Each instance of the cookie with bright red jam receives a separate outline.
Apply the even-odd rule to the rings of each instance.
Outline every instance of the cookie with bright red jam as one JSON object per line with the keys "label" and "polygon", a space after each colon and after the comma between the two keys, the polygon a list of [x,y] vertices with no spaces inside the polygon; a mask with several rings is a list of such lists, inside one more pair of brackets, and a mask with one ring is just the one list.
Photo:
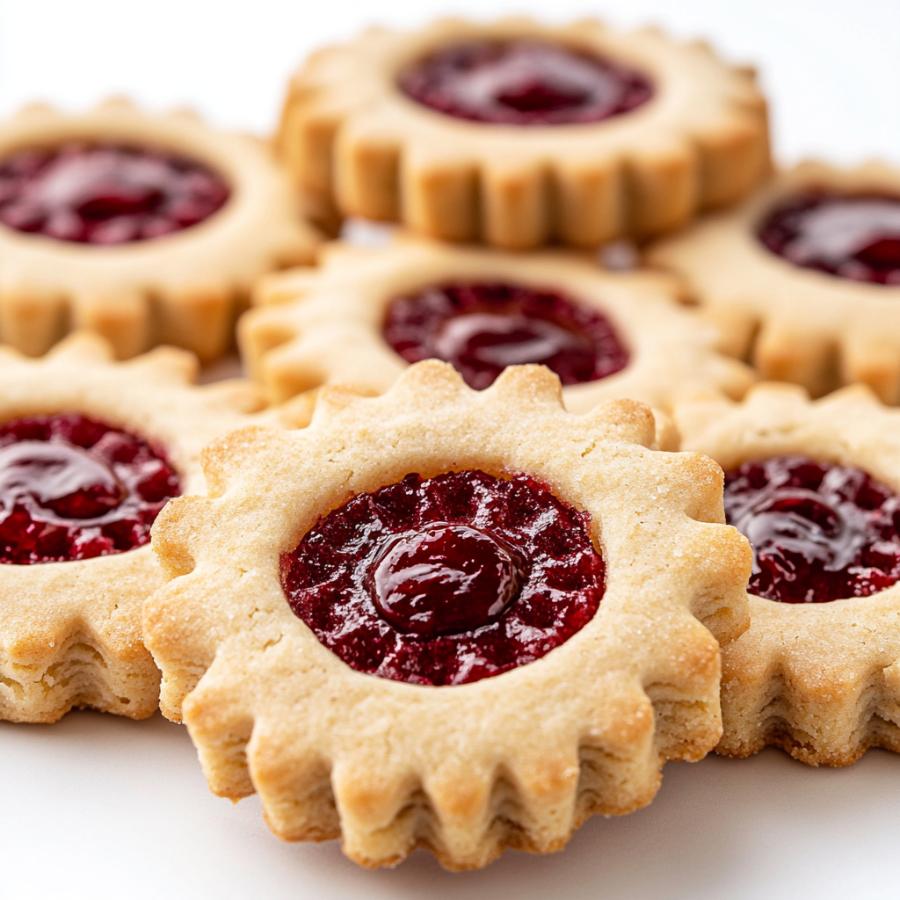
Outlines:
{"label": "cookie with bright red jam", "polygon": [[80,560],[128,551],[148,543],[153,522],[166,502],[180,493],[180,477],[161,449],[134,434],[85,415],[66,413],[20,418],[0,424],[0,563],[22,565]]}
{"label": "cookie with bright red jam", "polygon": [[500,478],[475,469],[424,478],[417,473],[370,493],[359,494],[318,521],[293,550],[281,556],[281,582],[290,606],[322,643],[355,670],[393,680],[425,685],[456,685],[478,681],[537,660],[572,637],[592,619],[604,594],[605,565],[591,538],[589,517],[556,498],[546,485],[523,474]]}
{"label": "cookie with bright red jam", "polygon": [[759,225],[757,233],[760,241],[772,252],[798,266],[861,282],[886,285],[900,285],[900,196],[876,193],[839,194],[823,190],[810,190],[786,199],[771,210]]}
{"label": "cookie with bright red jam", "polygon": [[599,311],[559,291],[501,282],[453,282],[436,285],[392,300],[383,323],[383,339],[409,364],[433,357],[452,364],[471,388],[488,388],[507,366],[533,363],[545,365],[558,375],[564,386],[600,380],[626,368],[630,355],[612,322]]}
{"label": "cookie with bright red jam", "polygon": [[90,143],[73,141],[54,146],[21,149],[0,160],[0,223],[18,231],[69,242],[96,245],[119,245],[171,235],[205,221],[222,207],[229,197],[229,187],[220,175],[198,161],[164,150],[106,142]]}
{"label": "cookie with bright red jam", "polygon": [[559,43],[534,39],[461,42],[441,48],[410,65],[399,76],[399,88],[411,99],[433,110],[452,117],[489,124],[520,126],[553,126],[597,123],[635,109],[648,101],[653,95],[653,85],[643,73],[585,50]]}
{"label": "cookie with bright red jam", "polygon": [[900,579],[900,496],[859,468],[825,463],[796,454],[746,462],[726,475],[725,506],[727,520],[749,539],[755,554],[749,590],[757,596],[788,603],[821,603],[840,599],[869,596],[892,586]]}

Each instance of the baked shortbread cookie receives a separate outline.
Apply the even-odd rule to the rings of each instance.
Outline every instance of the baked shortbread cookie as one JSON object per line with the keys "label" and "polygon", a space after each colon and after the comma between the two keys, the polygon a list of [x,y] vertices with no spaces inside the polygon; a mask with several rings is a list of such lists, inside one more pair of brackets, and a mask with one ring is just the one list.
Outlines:
{"label": "baked shortbread cookie", "polygon": [[801,389],[785,385],[764,385],[754,389],[743,406],[719,400],[682,405],[676,412],[685,447],[712,455],[726,470],[725,506],[728,519],[749,537],[756,553],[750,585],[751,628],[723,651],[723,738],[718,752],[743,757],[773,743],[807,764],[847,765],[873,746],[900,752],[900,416],[900,412],[884,409],[867,389],[856,385],[812,403]]}
{"label": "baked shortbread cookie", "polygon": [[158,673],[141,640],[140,607],[145,596],[163,580],[149,546],[150,527],[166,500],[183,492],[202,490],[199,450],[213,438],[253,420],[244,412],[258,404],[257,392],[245,382],[224,382],[200,389],[191,384],[197,365],[183,350],[159,349],[126,363],[112,363],[108,346],[99,337],[72,335],[41,360],[30,360],[8,349],[0,350],[0,720],[54,722],[74,707],[86,707],[136,718],[150,716],[158,707]]}
{"label": "baked shortbread cookie", "polygon": [[301,216],[301,201],[266,146],[253,137],[214,130],[187,110],[158,115],[139,110],[125,100],[113,99],[81,115],[68,115],[45,106],[32,105],[0,125],[0,339],[33,356],[44,352],[72,328],[96,330],[112,344],[118,357],[129,357],[158,344],[178,345],[210,361],[231,346],[233,321],[257,278],[277,268],[311,261],[320,234]]}
{"label": "baked shortbread cookie", "polygon": [[736,397],[744,394],[752,379],[749,368],[715,350],[716,330],[693,312],[680,306],[672,281],[652,273],[604,273],[590,258],[556,252],[523,256],[402,239],[385,248],[374,249],[335,244],[327,247],[320,270],[281,273],[262,282],[255,298],[261,306],[241,319],[239,334],[244,360],[274,402],[335,382],[369,392],[383,392],[411,363],[434,357],[452,363],[471,387],[487,388],[508,364],[544,363],[562,379],[566,407],[582,413],[603,399],[629,397],[665,409],[674,397],[687,393],[721,391]]}
{"label": "baked shortbread cookie", "polygon": [[865,382],[887,403],[900,404],[900,169],[876,162],[849,169],[841,169],[810,161],[782,174],[738,210],[708,218],[683,234],[650,247],[647,259],[683,275],[692,294],[721,327],[727,351],[752,360],[765,378],[796,382],[818,396],[844,383]]}
{"label": "baked shortbread cookie", "polygon": [[667,232],[689,221],[699,210],[728,205],[749,192],[769,170],[766,104],[751,70],[726,65],[703,42],[677,43],[652,27],[624,34],[591,19],[557,27],[522,17],[483,23],[444,18],[416,31],[368,30],[352,42],[316,51],[293,78],[285,103],[279,137],[282,156],[309,195],[357,217],[401,222],[426,236],[455,241],[480,241],[508,249],[531,248],[552,241],[589,248],[619,236],[642,237]]}
{"label": "baked shortbread cookie", "polygon": [[235,799],[258,790],[268,824],[289,841],[341,838],[351,859],[370,867],[397,863],[418,846],[429,847],[448,868],[482,867],[508,846],[540,852],[561,849],[576,826],[592,813],[624,814],[652,800],[664,759],[698,759],[719,740],[719,640],[731,640],[745,628],[749,546],[723,523],[720,468],[701,455],[654,452],[654,420],[648,408],[631,401],[610,402],[581,417],[563,411],[558,380],[543,367],[512,367],[484,392],[473,392],[449,365],[431,360],[409,368],[387,394],[369,399],[335,387],[323,390],[307,429],[244,429],[213,445],[205,454],[208,495],[179,498],[166,508],[154,527],[153,545],[171,581],[145,605],[145,636],[163,675],[161,706],[168,717],[186,722],[213,791]]}

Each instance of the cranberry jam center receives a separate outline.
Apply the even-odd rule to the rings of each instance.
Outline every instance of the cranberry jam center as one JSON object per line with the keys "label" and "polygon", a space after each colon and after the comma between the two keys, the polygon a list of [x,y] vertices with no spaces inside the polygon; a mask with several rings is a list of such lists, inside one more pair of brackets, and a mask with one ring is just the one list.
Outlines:
{"label": "cranberry jam center", "polygon": [[115,245],[151,239],[178,232],[204,221],[224,205],[230,192],[222,178],[199,162],[169,152],[112,143],[86,143],[73,141],[49,148],[22,149],[0,160],[0,223],[16,230],[64,241],[97,245]]}
{"label": "cranberry jam center", "polygon": [[595,123],[632,110],[649,100],[653,93],[651,82],[640,72],[582,50],[546,41],[519,39],[506,41],[473,41],[455,44],[440,49],[406,68],[399,77],[399,87],[411,99],[433,110],[454,117],[485,123],[519,126],[545,126]]}
{"label": "cranberry jam center", "polygon": [[594,617],[604,591],[605,566],[591,539],[589,517],[557,499],[547,486],[523,474],[500,479],[476,469],[425,478],[415,473],[373,492],[359,494],[321,519],[281,561],[281,580],[289,605],[324,645],[355,670],[389,679],[422,685],[453,685],[477,681],[532,662],[568,640]]}
{"label": "cranberry jam center", "polygon": [[900,579],[900,497],[861,469],[819,462],[802,456],[783,456],[745,463],[726,475],[725,506],[727,519],[747,537],[755,551],[750,592],[769,599],[789,603],[817,603],[870,595],[890,587]]}
{"label": "cranberry jam center", "polygon": [[887,285],[900,285],[900,197],[873,193],[839,195],[816,189],[793,197],[772,209],[758,229],[759,240],[771,251],[798,266],[809,268],[856,281]]}
{"label": "cranberry jam center", "polygon": [[482,282],[453,282],[433,286],[391,301],[383,325],[384,340],[404,359],[411,363],[432,357],[451,363],[472,388],[488,388],[507,366],[531,363],[544,364],[557,374],[564,385],[595,381],[614,374],[627,366],[630,356],[610,320],[600,312],[557,291],[504,283]]}
{"label": "cranberry jam center", "polygon": [[78,560],[127,551],[148,543],[151,525],[166,501],[180,492],[179,476],[161,451],[135,435],[84,415],[67,413],[20,418],[0,425],[0,563],[21,565]]}

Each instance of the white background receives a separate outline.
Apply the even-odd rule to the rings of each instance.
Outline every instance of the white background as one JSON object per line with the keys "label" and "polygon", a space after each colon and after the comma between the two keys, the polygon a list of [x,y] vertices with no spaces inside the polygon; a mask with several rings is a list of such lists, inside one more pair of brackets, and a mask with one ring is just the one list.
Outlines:
{"label": "white background", "polygon": [[[447,876],[423,853],[392,872],[364,872],[343,859],[336,845],[285,845],[266,832],[254,797],[236,806],[208,794],[185,732],[160,720],[136,723],[77,713],[52,728],[0,725],[0,898],[138,898],[402,898],[618,898],[883,898],[900,896],[900,761],[878,752],[846,771],[809,770],[772,751],[744,763],[712,759],[697,765],[669,766],[661,794],[649,809],[624,819],[589,822],[564,853],[541,859],[511,853],[482,873]],[[848,162],[876,154],[900,161],[900,0],[719,2],[647,0],[592,3],[479,0],[443,5],[433,0],[318,0],[227,2],[0,0],[0,114],[38,96],[77,108],[109,92],[126,92],[151,105],[194,104],[219,123],[264,130],[276,117],[286,76],[307,50],[373,22],[412,23],[449,10],[488,14],[528,9],[558,18],[595,13],[624,24],[660,21],[680,36],[706,35],[733,58],[757,62],[772,100],[777,151],[787,161],[814,154]]]}

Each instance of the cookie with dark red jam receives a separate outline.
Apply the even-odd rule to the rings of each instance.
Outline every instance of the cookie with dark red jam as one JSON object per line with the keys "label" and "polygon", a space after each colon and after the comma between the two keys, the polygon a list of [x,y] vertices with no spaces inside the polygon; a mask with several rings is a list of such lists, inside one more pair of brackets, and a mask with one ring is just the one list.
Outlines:
{"label": "cookie with dark red jam", "polygon": [[758,238],[771,251],[795,265],[816,270],[860,282],[900,286],[900,194],[876,193],[838,193],[821,188],[809,190],[780,202],[765,217],[758,227]]}
{"label": "cookie with dark red jam", "polygon": [[180,478],[162,449],[130,432],[82,414],[68,413],[20,418],[0,424],[0,563],[24,565],[78,560],[131,550],[148,542],[151,525],[165,502],[180,492]]}
{"label": "cookie with dark red jam", "polygon": [[859,468],[832,464],[797,455],[747,462],[727,474],[725,490],[725,507],[728,521],[745,534],[754,550],[754,563],[750,592],[769,599],[792,603],[821,603],[845,598],[870,596],[900,581],[900,496]]}
{"label": "cookie with dark red jam", "polygon": [[500,282],[452,282],[435,285],[393,300],[387,310],[383,327],[384,339],[402,358],[411,363],[434,357],[452,364],[472,388],[487,388],[508,365],[544,364],[558,375],[563,386],[600,380],[624,369],[630,356],[610,319],[598,309],[578,302],[562,291]]}
{"label": "cookie with dark red jam", "polygon": [[676,406],[675,418],[686,449],[707,453],[726,467],[724,499],[727,520],[747,536],[755,553],[749,585],[750,627],[722,649],[722,737],[716,752],[743,758],[774,744],[809,765],[846,766],[874,747],[900,752],[900,724],[896,715],[900,694],[900,411],[881,405],[870,391],[857,384],[812,401],[801,389],[782,383],[756,385],[741,405],[721,400],[687,401]]}
{"label": "cookie with dark red jam", "polygon": [[281,562],[281,580],[292,610],[307,623],[321,642],[355,670],[409,683],[444,685],[473,682],[534,661],[567,640],[593,617],[604,591],[604,564],[591,539],[589,518],[555,497],[547,486],[525,475],[498,478],[475,469],[426,478],[411,474],[398,483],[358,495],[320,520]]}
{"label": "cookie with dark red jam", "polygon": [[419,103],[442,114],[483,123],[521,126],[539,126],[596,123],[639,107],[653,95],[653,88],[647,76],[636,70],[574,46],[532,39],[505,41],[469,41],[443,47],[410,65],[399,75],[398,82],[402,92]]}
{"label": "cookie with dark red jam", "polygon": [[250,386],[235,381],[200,387],[194,384],[198,362],[187,352],[165,348],[129,361],[114,360],[111,347],[96,336],[82,331],[64,339],[46,355],[32,358],[0,346],[0,704],[0,721],[53,723],[74,708],[86,708],[141,719],[158,712],[159,672],[143,642],[141,617],[144,600],[164,579],[150,546],[151,530],[163,508],[202,482],[199,454],[213,439],[252,420],[247,412],[260,402]]}
{"label": "cookie with dark red jam", "polygon": [[678,235],[650,246],[645,257],[652,266],[672,270],[684,284],[687,293],[718,326],[723,350],[751,361],[764,380],[796,383],[813,396],[823,396],[846,384],[866,383],[885,404],[900,405],[900,167],[873,161],[847,169],[810,161],[776,174],[769,184],[740,207],[709,218]]}
{"label": "cookie with dark red jam", "polygon": [[307,209],[268,145],[251,135],[214,129],[188,109],[150,114],[117,97],[81,113],[68,114],[43,104],[29,105],[0,124],[0,317],[2,341],[31,356],[42,356],[74,326],[96,332],[113,345],[117,358],[131,358],[161,344],[181,347],[210,362],[232,348],[235,315],[244,308],[253,282],[277,269],[310,262],[322,236],[303,218]]}
{"label": "cookie with dark red jam", "polygon": [[161,709],[188,726],[215,792],[234,798],[257,789],[271,828],[294,841],[341,837],[344,852],[366,866],[395,865],[418,846],[427,847],[449,868],[483,867],[507,846],[543,852],[559,849],[588,814],[631,812],[654,796],[665,759],[700,759],[720,736],[720,640],[731,640],[745,627],[750,551],[740,533],[722,523],[722,469],[700,454],[660,452],[654,413],[635,401],[615,400],[575,416],[561,404],[559,380],[543,366],[508,367],[490,387],[476,392],[449,363],[429,360],[406,367],[392,387],[370,397],[340,385],[321,387],[312,421],[304,429],[246,428],[214,444],[203,454],[208,495],[186,495],[169,503],[155,524],[153,544],[170,582],[144,605],[145,638],[162,673]]}
{"label": "cookie with dark red jam", "polygon": [[410,231],[439,240],[519,250],[561,244],[592,250],[618,238],[644,238],[677,230],[705,209],[726,207],[746,195],[770,172],[766,104],[750,68],[728,65],[702,42],[680,42],[653,28],[621,32],[591,18],[557,25],[521,17],[492,21],[438,20],[413,30],[369,29],[354,39],[327,47],[306,59],[291,81],[276,137],[281,156],[310,197],[351,217],[401,223]]}

